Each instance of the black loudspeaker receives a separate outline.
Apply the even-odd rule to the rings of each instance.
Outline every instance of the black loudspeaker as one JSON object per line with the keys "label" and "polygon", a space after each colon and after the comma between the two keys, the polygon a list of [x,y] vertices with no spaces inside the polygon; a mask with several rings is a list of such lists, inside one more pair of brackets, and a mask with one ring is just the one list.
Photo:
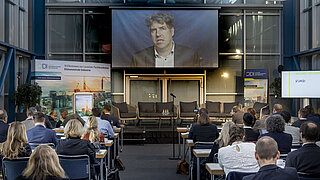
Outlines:
{"label": "black loudspeaker", "polygon": [[284,70],[284,66],[283,65],[279,65],[278,68],[278,72],[280,73]]}

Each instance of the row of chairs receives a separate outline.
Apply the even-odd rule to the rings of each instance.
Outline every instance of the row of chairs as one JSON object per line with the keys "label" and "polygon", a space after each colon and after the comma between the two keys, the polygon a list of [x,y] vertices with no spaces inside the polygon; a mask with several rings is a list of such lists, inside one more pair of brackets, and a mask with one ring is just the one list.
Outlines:
{"label": "row of chairs", "polygon": [[[90,166],[90,160],[88,155],[58,155],[60,163],[65,172],[67,177],[70,179],[91,179]],[[7,180],[13,180],[17,178],[18,176],[22,175],[23,170],[27,167],[27,162],[28,164],[29,157],[21,157],[16,159],[10,160],[6,158],[3,158],[2,163],[2,174],[4,179]]]}

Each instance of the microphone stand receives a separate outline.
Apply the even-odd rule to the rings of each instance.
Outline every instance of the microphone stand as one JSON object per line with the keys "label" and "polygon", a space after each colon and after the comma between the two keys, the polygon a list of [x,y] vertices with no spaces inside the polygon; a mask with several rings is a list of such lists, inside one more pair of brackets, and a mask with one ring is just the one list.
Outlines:
{"label": "microphone stand", "polygon": [[175,107],[174,103],[174,99],[177,97],[175,96],[171,93],[170,95],[172,96],[173,102],[173,111],[171,116],[172,126],[172,147],[173,145],[172,152],[172,157],[169,158],[169,160],[178,160],[179,158],[180,157],[176,157],[175,154],[175,136],[174,138],[175,132],[175,121],[173,117],[174,117],[174,105]]}

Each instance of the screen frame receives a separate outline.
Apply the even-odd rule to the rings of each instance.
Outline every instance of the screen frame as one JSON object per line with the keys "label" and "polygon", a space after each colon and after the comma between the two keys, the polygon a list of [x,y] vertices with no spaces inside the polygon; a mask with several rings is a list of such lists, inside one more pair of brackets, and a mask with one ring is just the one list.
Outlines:
{"label": "screen frame", "polygon": [[92,96],[91,100],[92,98],[92,108],[94,108],[94,93],[92,92],[77,92],[73,94],[73,113],[76,113],[76,96],[79,95],[91,95]]}

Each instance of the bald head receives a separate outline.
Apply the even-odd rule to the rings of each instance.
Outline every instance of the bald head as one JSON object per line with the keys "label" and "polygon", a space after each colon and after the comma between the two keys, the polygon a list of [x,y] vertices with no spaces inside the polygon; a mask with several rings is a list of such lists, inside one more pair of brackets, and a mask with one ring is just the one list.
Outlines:
{"label": "bald head", "polygon": [[301,138],[304,143],[307,142],[316,142],[318,140],[319,134],[319,130],[318,126],[315,123],[308,121],[304,123],[300,126],[300,128]]}
{"label": "bald head", "polygon": [[264,136],[257,141],[256,146],[256,152],[260,159],[271,160],[276,158],[278,153],[278,149],[277,142],[272,138],[268,136]]}
{"label": "bald head", "polygon": [[275,104],[273,108],[273,112],[276,113],[276,112],[280,113],[282,110],[282,105],[280,104]]}
{"label": "bald head", "polygon": [[1,121],[7,122],[7,114],[6,110],[2,109],[0,109],[0,120],[3,120]]}

